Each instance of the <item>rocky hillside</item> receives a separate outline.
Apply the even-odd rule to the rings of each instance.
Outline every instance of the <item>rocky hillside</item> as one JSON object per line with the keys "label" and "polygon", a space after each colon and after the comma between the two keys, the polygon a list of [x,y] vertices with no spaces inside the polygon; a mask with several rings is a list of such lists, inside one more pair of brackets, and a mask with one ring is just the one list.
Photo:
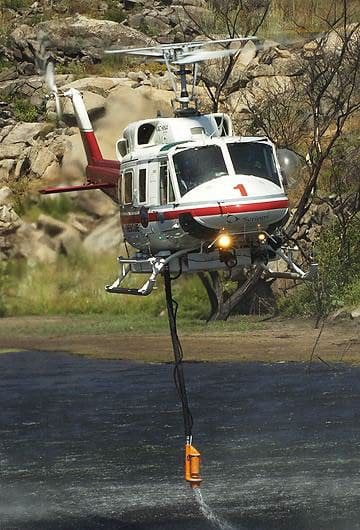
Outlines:
{"label": "rocky hillside", "polygon": [[[82,242],[85,248],[102,252],[120,244],[120,238],[114,205],[99,192],[71,195],[73,207],[66,220],[54,220],[47,214],[30,221],[19,206],[26,190],[29,204],[38,202],[37,189],[48,184],[83,182],[84,156],[70,105],[64,107],[64,126],[57,127],[53,103],[47,100],[43,77],[37,73],[38,32],[48,35],[48,48],[59,72],[56,78],[59,89],[75,87],[81,90],[105,156],[113,159],[115,142],[128,122],[161,113],[171,115],[171,80],[161,65],[146,65],[121,61],[102,61],[104,47],[144,46],[157,42],[166,42],[195,38],[199,33],[189,17],[205,16],[206,4],[201,0],[183,0],[162,2],[134,1],[127,0],[124,4],[116,2],[95,2],[93,16],[76,13],[71,16],[63,1],[50,1],[52,18],[44,20],[49,8],[46,3],[34,2],[31,6],[16,10],[6,9],[6,23],[13,25],[0,49],[0,259],[24,257],[42,261],[55,259],[58,252],[68,253]],[[249,103],[261,98],[265,89],[285,89],[293,83],[301,82],[303,60],[315,53],[317,43],[304,41],[288,47],[270,40],[263,39],[245,44],[220,102],[223,109],[233,115],[240,131],[244,129],[249,118]],[[205,65],[201,73],[211,86],[216,87],[220,70],[217,63]],[[301,227],[303,237],[308,238],[315,222],[304,220]],[[199,96],[205,106],[210,106],[204,90],[199,88]],[[114,5],[121,21],[107,20],[106,16],[114,15]],[[327,41],[330,48],[336,46],[336,33]],[[324,216],[315,212],[311,219],[318,219],[320,227]]]}

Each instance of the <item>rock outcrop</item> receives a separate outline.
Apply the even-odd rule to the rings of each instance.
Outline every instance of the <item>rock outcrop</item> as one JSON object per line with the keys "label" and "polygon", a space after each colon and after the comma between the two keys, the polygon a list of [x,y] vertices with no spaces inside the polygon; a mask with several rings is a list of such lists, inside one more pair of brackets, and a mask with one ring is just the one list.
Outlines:
{"label": "rock outcrop", "polygon": [[9,46],[6,50],[6,57],[12,61],[16,61],[22,65],[23,75],[32,75],[36,73],[36,62],[35,57],[38,50],[38,44],[37,39],[39,32],[47,36],[48,42],[52,57],[57,63],[66,64],[73,61],[88,64],[99,62],[102,58],[105,49],[114,47],[145,46],[151,45],[155,42],[143,33],[137,30],[110,20],[97,20],[78,14],[73,17],[45,21],[33,26],[22,24],[14,29],[10,36]]}

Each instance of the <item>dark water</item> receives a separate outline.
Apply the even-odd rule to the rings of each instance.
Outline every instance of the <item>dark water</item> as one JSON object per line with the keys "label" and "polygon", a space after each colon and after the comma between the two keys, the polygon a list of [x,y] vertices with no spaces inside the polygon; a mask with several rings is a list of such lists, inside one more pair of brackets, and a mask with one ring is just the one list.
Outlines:
{"label": "dark water", "polygon": [[[110,361],[100,361],[65,355],[34,353],[0,355],[0,529],[52,529],[207,530],[213,527],[202,515],[191,491],[182,481],[182,423],[170,365],[147,365]],[[203,496],[209,505],[238,530],[360,530],[360,368],[338,366],[336,373],[316,366],[310,375],[305,375],[303,364],[192,364],[185,366],[195,423],[195,444],[203,453]]]}

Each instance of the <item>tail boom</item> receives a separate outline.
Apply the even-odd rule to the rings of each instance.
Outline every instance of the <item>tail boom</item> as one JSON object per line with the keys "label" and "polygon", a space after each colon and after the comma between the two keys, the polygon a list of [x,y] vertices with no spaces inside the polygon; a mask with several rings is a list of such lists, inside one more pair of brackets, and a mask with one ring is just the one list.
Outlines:
{"label": "tail boom", "polygon": [[61,193],[75,191],[82,191],[92,189],[99,189],[108,195],[116,202],[118,202],[117,193],[117,186],[120,174],[120,162],[116,160],[108,160],[103,157],[90,120],[81,94],[78,90],[71,88],[64,93],[64,96],[69,98],[72,103],[75,116],[80,132],[87,159],[86,173],[87,181],[84,185],[58,188],[47,188],[39,192],[44,194],[57,193]]}

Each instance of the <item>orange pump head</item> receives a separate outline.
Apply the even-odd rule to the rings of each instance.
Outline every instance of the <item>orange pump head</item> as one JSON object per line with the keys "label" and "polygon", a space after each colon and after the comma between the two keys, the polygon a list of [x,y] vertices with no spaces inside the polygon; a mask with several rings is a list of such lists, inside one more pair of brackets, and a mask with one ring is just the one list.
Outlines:
{"label": "orange pump head", "polygon": [[192,488],[196,488],[200,487],[202,480],[200,474],[200,460],[201,456],[197,449],[188,442],[185,446],[185,480],[189,483]]}

